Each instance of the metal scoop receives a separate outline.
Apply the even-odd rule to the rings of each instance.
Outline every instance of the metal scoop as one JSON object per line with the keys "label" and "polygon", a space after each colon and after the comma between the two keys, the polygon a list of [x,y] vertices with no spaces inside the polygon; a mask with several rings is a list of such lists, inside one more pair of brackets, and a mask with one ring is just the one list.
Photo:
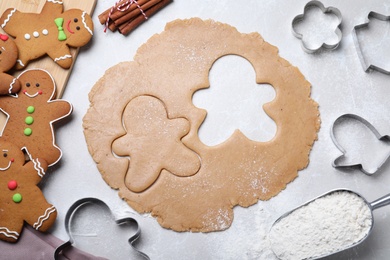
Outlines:
{"label": "metal scoop", "polygon": [[[370,234],[374,223],[373,210],[390,204],[390,193],[370,203],[361,195],[353,191],[346,189],[336,189],[315,198],[292,210],[284,214],[275,221],[270,230],[269,237],[273,251],[278,258],[283,260],[292,259],[317,259],[332,255],[345,250],[356,246],[364,241]],[[360,208],[372,217],[366,220],[367,229],[365,234],[357,241],[346,243],[338,248],[326,249],[323,248],[327,246],[326,242],[320,239],[321,235],[315,238],[323,242],[322,244],[317,241],[310,241],[305,244],[295,236],[288,237],[287,232],[281,232],[282,229],[278,226],[282,220],[286,221],[285,219],[290,216],[290,220],[294,217],[302,216],[298,215],[309,207],[315,207],[308,205],[317,200],[317,206],[321,199],[332,194],[340,194],[345,192],[356,196],[356,197],[361,199],[361,204],[365,206]],[[305,232],[311,235],[315,232],[321,232],[321,225],[324,225],[326,233],[334,225],[330,222],[328,226],[325,224],[325,219],[323,219],[317,223],[312,222],[314,229],[312,230],[305,230],[304,225],[311,220],[309,216],[309,219],[301,218],[297,221],[296,232],[291,234],[294,234],[304,236]],[[312,252],[306,256],[302,256],[304,250],[306,250],[309,242],[311,247],[315,253]],[[285,231],[291,231],[294,227],[287,224]],[[333,243],[334,241],[332,238],[333,233],[331,233],[329,237],[325,237]],[[330,204],[335,209],[341,206],[336,204]],[[291,253],[285,248],[293,246]],[[296,255],[291,255],[295,253],[300,254],[300,256]],[[322,214],[316,214],[316,216],[322,216]],[[280,234],[279,238],[274,236]],[[283,243],[285,238],[286,245]],[[333,222],[333,215],[331,218]],[[279,231],[273,231],[277,229]],[[296,215],[291,215],[293,213]]]}

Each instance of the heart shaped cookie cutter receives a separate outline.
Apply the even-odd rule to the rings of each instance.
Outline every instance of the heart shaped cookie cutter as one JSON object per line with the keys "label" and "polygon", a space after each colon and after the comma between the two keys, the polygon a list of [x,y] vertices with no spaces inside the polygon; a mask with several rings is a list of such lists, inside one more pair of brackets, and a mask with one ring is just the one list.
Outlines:
{"label": "heart shaped cookie cutter", "polygon": [[332,162],[332,166],[336,168],[343,168],[358,169],[364,173],[368,175],[372,175],[382,168],[383,165],[387,162],[390,157],[390,153],[388,153],[382,161],[380,161],[375,169],[371,170],[366,169],[361,163],[347,164],[340,164],[339,160],[345,157],[346,151],[339,143],[335,135],[335,126],[339,124],[341,120],[347,119],[351,119],[356,120],[366,126],[375,136],[379,141],[390,143],[390,135],[381,135],[375,127],[369,122],[365,119],[355,114],[343,114],[335,120],[331,128],[331,138],[336,147],[342,152],[342,155],[338,157]]}
{"label": "heart shaped cookie cutter", "polygon": [[363,68],[365,72],[369,72],[371,70],[375,70],[382,73],[390,75],[390,70],[387,70],[377,65],[371,64],[368,63],[365,58],[357,35],[357,31],[362,30],[360,29],[365,29],[370,26],[369,25],[371,19],[375,19],[386,22],[390,22],[390,16],[383,15],[379,13],[373,11],[369,12],[369,13],[365,23],[357,25],[354,27],[352,33],[355,46],[357,53]]}
{"label": "heart shaped cookie cutter", "polygon": [[[314,53],[322,49],[332,50],[336,49],[339,45],[341,41],[342,37],[341,25],[342,21],[342,15],[338,8],[332,7],[326,7],[319,1],[314,0],[309,2],[305,5],[303,14],[300,14],[295,17],[292,22],[292,32],[294,36],[301,40],[301,44],[304,51],[308,53]],[[335,34],[337,35],[338,39],[335,43],[332,44],[324,42],[318,47],[314,48],[310,47],[310,44],[304,40],[303,34],[297,32],[295,28],[297,24],[304,20],[308,10],[313,8],[317,8],[321,10],[323,14],[331,14],[336,16],[338,20],[337,26],[335,30]]]}
{"label": "heart shaped cookie cutter", "polygon": [[73,244],[74,244],[74,238],[71,231],[72,220],[78,212],[82,208],[92,204],[99,206],[104,210],[109,212],[111,214],[111,218],[114,220],[117,225],[136,225],[136,229],[135,234],[128,238],[128,242],[131,247],[135,252],[141,258],[148,260],[150,259],[149,256],[137,249],[134,244],[139,239],[141,234],[141,230],[138,223],[134,218],[128,217],[119,219],[115,219],[115,218],[107,204],[100,200],[95,198],[84,198],[77,201],[69,208],[65,217],[65,228],[67,233],[69,237],[69,241],[66,242],[58,247],[55,251],[54,255],[54,259],[58,260],[61,259],[61,253]]}

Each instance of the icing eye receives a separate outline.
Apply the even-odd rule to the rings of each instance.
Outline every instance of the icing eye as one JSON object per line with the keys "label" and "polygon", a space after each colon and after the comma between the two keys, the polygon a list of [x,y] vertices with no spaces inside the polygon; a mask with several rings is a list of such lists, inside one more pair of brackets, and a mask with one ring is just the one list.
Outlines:
{"label": "icing eye", "polygon": [[76,30],[80,30],[80,27],[78,26],[77,25]]}
{"label": "icing eye", "polygon": [[30,87],[30,83],[26,83],[26,87]]}
{"label": "icing eye", "polygon": [[38,83],[36,83],[36,87],[39,87],[41,85]]}
{"label": "icing eye", "polygon": [[8,155],[9,154],[5,153],[4,152],[3,157],[7,157]]}
{"label": "icing eye", "polygon": [[78,21],[78,19],[76,18],[74,18],[74,22],[77,23]]}

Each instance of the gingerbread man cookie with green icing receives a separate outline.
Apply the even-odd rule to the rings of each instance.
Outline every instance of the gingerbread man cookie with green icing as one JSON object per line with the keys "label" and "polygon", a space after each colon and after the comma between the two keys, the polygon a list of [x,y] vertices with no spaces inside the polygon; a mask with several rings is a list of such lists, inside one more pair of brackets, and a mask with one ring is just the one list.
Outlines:
{"label": "gingerbread man cookie with green icing", "polygon": [[48,55],[56,63],[63,68],[67,69],[71,67],[73,60],[69,47],[80,47],[86,45],[90,40],[93,34],[93,22],[90,16],[86,12],[79,9],[75,9],[63,10],[63,1],[59,0],[47,0],[40,13],[24,13],[19,11],[15,8],[9,8],[3,13],[0,19],[0,25],[5,32],[14,37],[19,50],[19,57],[16,69],[23,69],[31,61],[43,56]]}
{"label": "gingerbread man cookie with green icing", "polygon": [[0,96],[0,108],[7,116],[7,121],[0,139],[12,142],[20,148],[18,149],[24,149],[31,158],[44,158],[50,166],[59,161],[62,155],[60,148],[56,145],[53,124],[58,121],[70,115],[72,111],[72,107],[70,103],[63,100],[55,99],[56,90],[54,80],[47,71],[40,69],[31,69],[23,72],[17,77],[21,85],[21,89],[16,95]]}
{"label": "gingerbread man cookie with green icing", "polygon": [[12,39],[6,35],[0,33],[0,95],[6,94],[10,94],[19,91],[20,87],[19,81],[14,77],[6,73],[8,71],[14,66],[17,60],[18,56],[18,50],[16,45]]}
{"label": "gingerbread man cookie with green icing", "polygon": [[56,208],[47,202],[42,192],[37,186],[43,176],[44,176],[48,166],[46,161],[42,159],[35,159],[25,163],[24,153],[18,147],[11,143],[0,139],[0,217],[0,239],[9,242],[17,242],[23,228],[24,222],[30,225],[35,229],[41,231],[47,231],[53,224],[56,218],[57,214]]}

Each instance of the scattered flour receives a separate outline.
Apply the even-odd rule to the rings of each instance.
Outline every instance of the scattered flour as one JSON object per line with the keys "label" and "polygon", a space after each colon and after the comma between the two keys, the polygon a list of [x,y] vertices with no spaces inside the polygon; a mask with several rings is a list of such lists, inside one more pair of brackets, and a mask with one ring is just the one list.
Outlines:
{"label": "scattered flour", "polygon": [[373,223],[371,211],[369,207],[363,199],[354,193],[347,191],[335,191],[308,204],[295,210],[291,213],[277,221],[270,230],[269,237],[273,252],[281,259],[309,259],[337,252],[347,248],[357,243],[366,237],[371,228]]}

